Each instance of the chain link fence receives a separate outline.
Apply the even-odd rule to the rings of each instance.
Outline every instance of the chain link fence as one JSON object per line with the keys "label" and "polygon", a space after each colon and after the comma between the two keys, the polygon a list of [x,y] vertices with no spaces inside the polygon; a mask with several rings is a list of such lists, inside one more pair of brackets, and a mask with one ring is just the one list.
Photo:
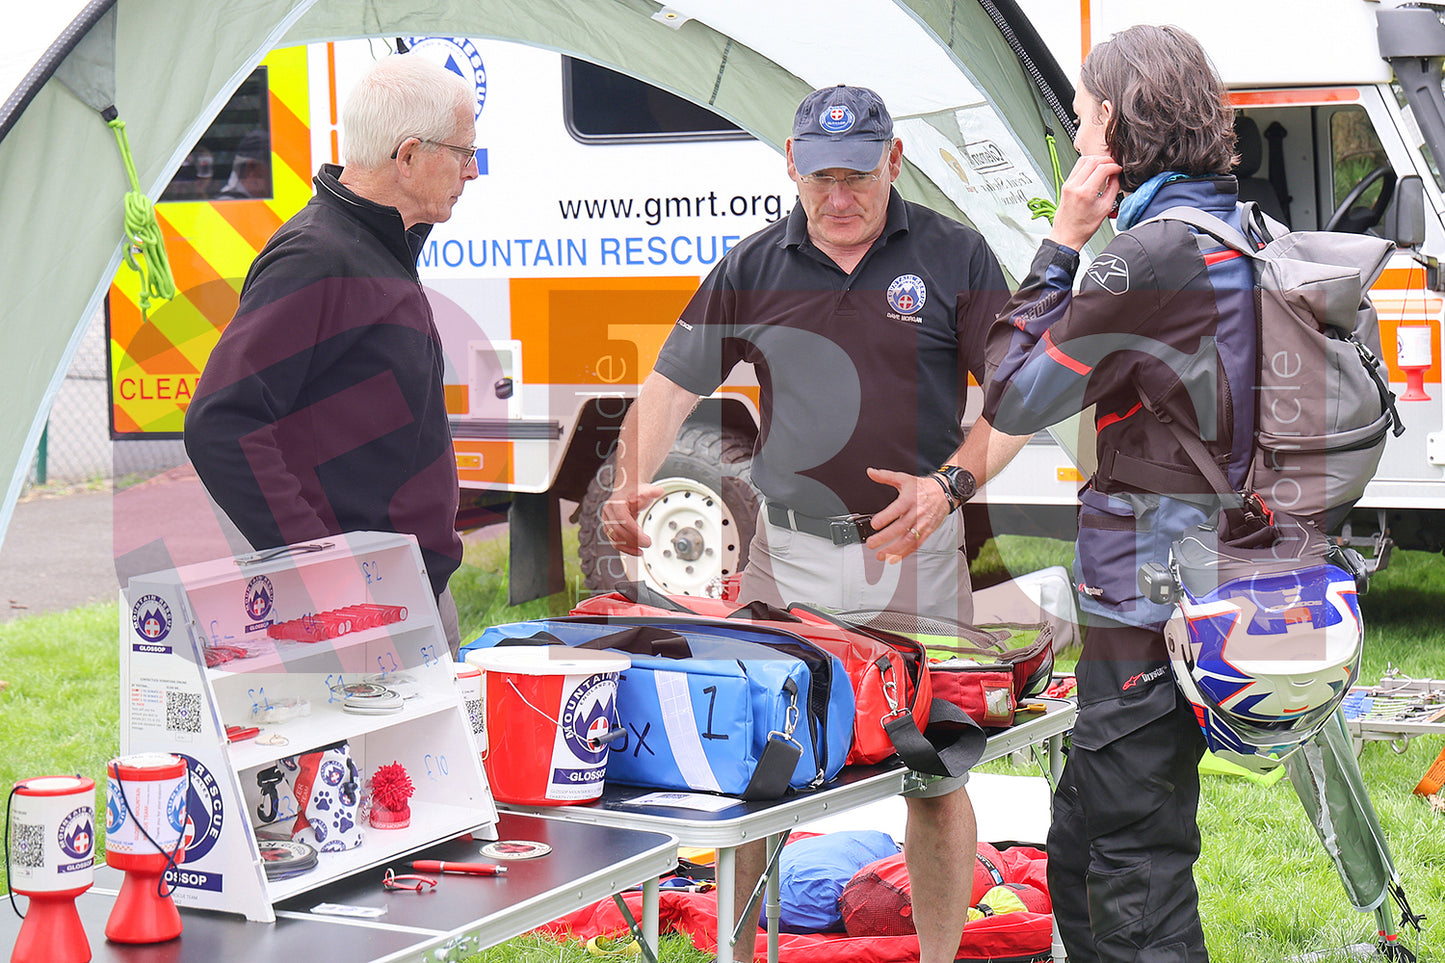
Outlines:
{"label": "chain link fence", "polygon": [[111,440],[107,378],[107,346],[103,313],[99,312],[90,323],[53,404],[27,479],[27,486],[98,484],[116,480],[123,484],[139,476],[148,476],[184,463],[186,458],[181,440]]}

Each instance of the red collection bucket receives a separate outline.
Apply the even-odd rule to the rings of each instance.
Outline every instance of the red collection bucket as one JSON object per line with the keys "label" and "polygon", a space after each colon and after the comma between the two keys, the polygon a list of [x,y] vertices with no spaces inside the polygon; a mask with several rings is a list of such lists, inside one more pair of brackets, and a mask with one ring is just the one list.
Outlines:
{"label": "red collection bucket", "polygon": [[89,777],[61,775],[27,779],[16,782],[6,816],[10,827],[8,876],[12,891],[30,897],[30,905],[10,956],[11,963],[87,963],[93,956],[74,900],[92,886],[95,837],[95,783]]}
{"label": "red collection bucket", "polygon": [[[11,887],[14,892],[29,896],[52,894],[75,897],[89,889],[94,880],[93,859],[95,840],[95,783],[89,777],[59,775],[25,779],[16,783],[10,807],[17,838],[11,844],[11,860],[8,870]],[[30,831],[22,835],[18,830],[22,827]]]}
{"label": "red collection bucket", "polygon": [[181,935],[183,924],[162,873],[183,860],[182,845],[186,822],[189,776],[185,759],[168,753],[144,753],[113,759],[107,765],[108,784],[106,862],[126,874],[106,925],[106,938],[119,943],[142,944],[163,942]]}
{"label": "red collection bucket", "polygon": [[468,652],[466,660],[483,671],[482,699],[488,743],[483,762],[493,796],[499,801],[524,805],[564,805],[588,802],[602,795],[609,741],[607,736],[619,728],[616,712],[617,676],[631,665],[626,656],[557,646],[505,646]]}

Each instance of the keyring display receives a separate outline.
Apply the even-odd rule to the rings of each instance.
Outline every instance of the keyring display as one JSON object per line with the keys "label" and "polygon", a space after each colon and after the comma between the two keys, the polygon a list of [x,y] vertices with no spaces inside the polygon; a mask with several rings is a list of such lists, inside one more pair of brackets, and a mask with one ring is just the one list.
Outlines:
{"label": "keyring display", "polygon": [[392,869],[387,869],[384,876],[383,883],[384,888],[391,891],[414,891],[418,893],[434,890],[437,885],[437,881],[429,877],[418,875],[396,875]]}

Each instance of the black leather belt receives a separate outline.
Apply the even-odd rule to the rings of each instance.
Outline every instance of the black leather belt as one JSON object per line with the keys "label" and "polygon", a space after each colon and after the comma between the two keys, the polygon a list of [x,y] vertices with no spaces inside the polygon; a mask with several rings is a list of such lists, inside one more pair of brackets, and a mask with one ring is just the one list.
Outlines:
{"label": "black leather belt", "polygon": [[859,514],[827,517],[813,516],[797,512],[779,503],[767,501],[765,505],[766,514],[770,523],[776,526],[828,539],[838,546],[862,543],[874,533],[871,523],[872,516]]}

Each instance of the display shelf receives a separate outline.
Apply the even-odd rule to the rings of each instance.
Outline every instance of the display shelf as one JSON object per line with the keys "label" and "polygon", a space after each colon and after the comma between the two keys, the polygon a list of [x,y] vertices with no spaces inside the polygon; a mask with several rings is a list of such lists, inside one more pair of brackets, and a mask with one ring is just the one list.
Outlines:
{"label": "display shelf", "polygon": [[[166,874],[178,905],[243,914],[250,920],[275,921],[274,903],[468,831],[489,837],[497,818],[468,715],[457,687],[431,589],[414,538],[395,534],[362,532],[338,536],[319,543],[135,576],[121,593],[121,753],[170,752],[186,758],[190,776],[185,855],[177,871]],[[361,847],[319,854],[315,868],[297,877],[268,881],[255,835],[259,828],[289,836],[299,808],[293,791],[299,756],[343,743],[363,785],[379,766],[400,762],[415,785],[410,827],[399,830],[362,829]],[[268,637],[273,623],[328,617],[362,603],[405,608],[405,619],[312,642]],[[345,712],[342,703],[355,683],[378,684],[404,698],[400,711],[378,714]],[[254,714],[305,699],[310,713],[256,721]],[[231,645],[254,656],[206,666],[208,649]],[[226,726],[259,727],[257,735],[230,743]],[[309,631],[315,623],[294,622]]]}
{"label": "display shelf", "polygon": [[354,673],[396,671],[386,660],[386,654],[408,649],[407,638],[414,634],[425,638],[421,645],[424,659],[429,654],[434,659],[447,652],[444,641],[439,653],[430,647],[438,631],[437,626],[422,619],[355,631],[331,639],[309,642],[259,637],[240,644],[251,653],[248,657],[232,658],[206,670],[211,678],[269,672],[315,672],[326,666],[342,666],[344,671]]}
{"label": "display shelf", "polygon": [[400,712],[387,715],[359,715],[345,712],[339,704],[314,706],[312,715],[295,719],[283,725],[262,727],[258,736],[276,735],[286,739],[286,744],[259,743],[253,738],[230,743],[228,751],[233,768],[240,770],[251,769],[348,738],[352,738],[451,710],[455,707],[446,695],[438,694],[406,700]]}
{"label": "display shelf", "polygon": [[[368,827],[363,830],[365,842],[356,849],[320,854],[317,870],[297,877],[268,882],[269,897],[274,902],[320,887],[340,877],[372,867],[380,867],[408,854],[424,849],[438,841],[438,836],[450,839],[475,827],[475,814],[470,808],[434,803],[413,803],[411,827],[398,830],[380,830]],[[378,870],[376,882],[380,884],[382,875]]]}

